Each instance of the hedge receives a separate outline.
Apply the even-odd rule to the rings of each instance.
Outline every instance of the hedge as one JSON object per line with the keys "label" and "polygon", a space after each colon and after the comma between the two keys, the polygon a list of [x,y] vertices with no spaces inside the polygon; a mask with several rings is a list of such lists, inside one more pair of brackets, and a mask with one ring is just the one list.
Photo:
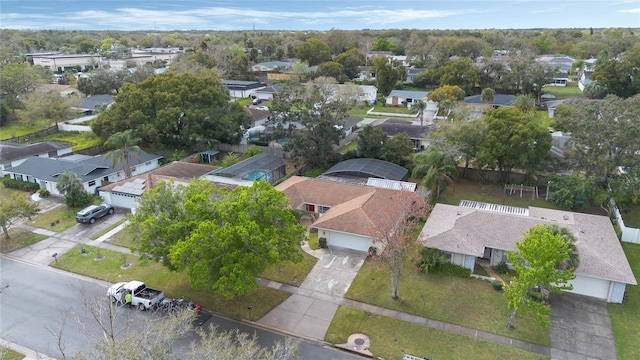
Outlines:
{"label": "hedge", "polygon": [[6,187],[25,191],[36,191],[40,189],[39,185],[40,184],[6,178],[2,178],[2,182]]}

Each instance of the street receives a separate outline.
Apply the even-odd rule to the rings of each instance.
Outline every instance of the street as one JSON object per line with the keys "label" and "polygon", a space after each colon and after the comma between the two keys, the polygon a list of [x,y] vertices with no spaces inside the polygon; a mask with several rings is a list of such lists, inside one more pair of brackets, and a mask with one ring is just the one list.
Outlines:
{"label": "street", "polygon": [[[0,294],[0,336],[9,341],[53,357],[62,357],[57,337],[51,333],[59,333],[63,324],[62,337],[63,352],[68,356],[88,347],[95,342],[95,336],[102,336],[102,332],[82,301],[83,297],[100,301],[106,301],[106,289],[108,284],[97,280],[90,279],[49,268],[45,268],[1,256],[0,261],[0,288],[4,288]],[[257,335],[261,346],[270,347],[277,341],[283,341],[284,336],[279,333],[256,327],[249,324],[214,315],[202,326],[206,328],[212,323],[218,326],[218,330],[230,330],[238,328],[243,332]],[[300,359],[363,359],[361,357],[336,350],[318,342],[304,341],[300,347]],[[149,313],[136,311],[132,309],[118,308],[118,319],[122,321],[132,320],[137,322],[155,316]],[[178,354],[182,351],[193,341],[195,337],[188,337],[175,342],[174,348]],[[80,327],[80,323],[87,327]]]}

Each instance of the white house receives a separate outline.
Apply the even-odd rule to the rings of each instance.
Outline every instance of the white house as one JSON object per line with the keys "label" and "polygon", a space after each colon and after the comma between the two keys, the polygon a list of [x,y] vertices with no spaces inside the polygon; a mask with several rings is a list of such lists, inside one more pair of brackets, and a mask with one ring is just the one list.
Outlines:
{"label": "white house", "polygon": [[3,141],[0,144],[0,172],[1,176],[6,176],[5,170],[9,170],[19,165],[29,158],[33,157],[52,158],[56,158],[72,152],[72,144],[60,142],[43,142],[31,144],[20,144]]}
{"label": "white house", "polygon": [[[121,165],[112,166],[113,162],[109,159],[105,159],[105,155],[90,156],[78,155],[72,155],[56,159],[39,157],[30,157],[19,165],[5,171],[12,179],[39,184],[41,189],[46,189],[53,195],[61,195],[57,188],[58,176],[65,172],[73,172],[80,178],[86,191],[90,193],[96,193],[98,188],[104,184],[119,181],[126,178]],[[158,167],[158,162],[163,156],[140,152],[131,158],[130,162],[132,174],[137,175],[149,171]]]}
{"label": "white house", "polygon": [[539,224],[556,225],[570,230],[576,238],[576,246],[580,262],[574,273],[577,277],[570,282],[574,289],[566,291],[606,300],[613,303],[621,303],[624,297],[626,284],[636,285],[637,283],[609,217],[533,207],[523,208],[462,200],[459,206],[436,203],[418,238],[419,243],[426,247],[439,249],[448,257],[448,261],[472,270],[479,259],[485,259],[492,265],[497,265],[501,262],[507,262],[506,252],[517,250],[516,244],[532,226]]}
{"label": "white house", "polygon": [[258,90],[265,89],[267,86],[267,84],[262,82],[249,81],[229,80],[222,80],[223,84],[226,85],[229,90],[230,96],[232,98],[247,98],[254,94]]}
{"label": "white house", "polygon": [[404,191],[350,184],[297,176],[294,176],[277,185],[276,189],[283,191],[289,200],[291,207],[305,212],[311,216],[314,221],[311,227],[317,229],[319,238],[326,239],[326,245],[362,251],[368,251],[370,246],[376,246],[374,230],[375,214],[399,191]]}
{"label": "white house", "polygon": [[390,94],[386,97],[386,105],[392,106],[396,106],[406,104],[407,107],[411,107],[412,104],[420,100],[427,102],[427,98],[428,92],[426,91],[395,90],[392,90]]}

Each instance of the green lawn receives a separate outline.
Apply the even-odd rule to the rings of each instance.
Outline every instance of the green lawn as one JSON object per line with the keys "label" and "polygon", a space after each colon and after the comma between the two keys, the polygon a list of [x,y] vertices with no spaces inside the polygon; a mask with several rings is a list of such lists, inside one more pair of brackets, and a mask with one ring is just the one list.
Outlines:
{"label": "green lawn", "polygon": [[75,217],[76,213],[81,209],[77,208],[70,208],[65,205],[61,205],[49,211],[38,215],[30,221],[27,221],[26,224],[33,226],[58,232],[61,232],[77,224]]}
{"label": "green lawn", "polygon": [[349,115],[354,117],[371,118],[379,118],[381,119],[386,118],[385,116],[369,115],[367,113],[371,108],[371,106],[366,106],[364,107],[355,107],[349,110],[348,113]]}
{"label": "green lawn", "polygon": [[[90,254],[82,256],[80,244],[59,258],[58,263],[52,263],[51,265],[58,268],[114,283],[123,281],[140,280],[145,282],[148,286],[162,289],[167,297],[183,297],[202,305],[204,308],[236,318],[242,318],[254,321],[260,318],[291,295],[283,291],[264,287],[260,287],[256,292],[231,299],[227,299],[215,293],[208,291],[199,291],[191,289],[187,274],[172,272],[160,264],[150,260],[142,261],[136,256],[121,253],[89,246],[83,246]],[[132,268],[123,271],[120,267],[124,262],[134,264]],[[104,256],[105,260],[99,261],[94,260],[98,256]],[[252,311],[247,310],[251,305]]]}
{"label": "green lawn", "polygon": [[[452,188],[449,184],[438,200],[438,202],[453,205],[458,205],[461,200],[469,200],[513,206],[522,207],[534,206],[544,208],[561,209],[550,201],[546,201],[543,196],[536,199],[532,199],[531,192],[524,192],[521,198],[519,192],[507,197],[504,185],[488,183],[483,183],[466,179],[456,179],[452,192]],[[468,171],[475,171],[472,168]]]}
{"label": "green lawn", "polygon": [[339,153],[344,154],[352,150],[356,150],[358,145],[358,143],[356,139],[353,140],[345,146],[339,149]]}
{"label": "green lawn", "polygon": [[10,125],[4,125],[0,126],[0,140],[6,140],[11,138],[15,136],[16,137],[26,135],[37,131],[41,129],[33,127],[27,126],[20,124],[14,124]]}
{"label": "green lawn", "polygon": [[135,244],[136,233],[131,231],[131,227],[126,227],[122,230],[110,237],[109,243],[120,246],[128,248],[132,248]]}
{"label": "green lawn", "polygon": [[276,281],[294,286],[300,286],[317,262],[317,258],[299,249],[303,256],[303,260],[299,263],[295,263],[288,261],[284,262],[279,266],[270,266],[262,273],[261,277],[267,279]]}
{"label": "green lawn", "polygon": [[0,242],[0,253],[8,253],[26,246],[40,241],[48,237],[45,235],[36,234],[31,232],[16,228],[11,228],[9,231],[10,239],[4,239],[4,234],[0,235],[3,238]]}
{"label": "green lawn", "polygon": [[378,112],[392,113],[403,114],[415,114],[411,111],[412,110],[405,107],[387,106],[383,104],[376,104],[373,111]]}
{"label": "green lawn", "polygon": [[510,312],[502,292],[494,290],[489,282],[470,278],[463,278],[417,272],[410,259],[406,259],[400,283],[399,294],[400,298],[396,300],[392,299],[388,269],[378,269],[375,263],[368,261],[363,265],[348,291],[346,297],[359,301],[424,317],[468,327],[544,345],[549,347],[549,329],[537,326],[533,317],[518,313],[515,330],[509,330],[506,325]]}
{"label": "green lawn", "polygon": [[555,123],[554,119],[550,119],[548,115],[548,111],[546,110],[538,110],[540,111],[536,111],[535,118],[535,122],[542,126],[544,128],[553,127]]}
{"label": "green lawn", "polygon": [[[49,141],[65,142],[73,144],[72,150],[76,151],[89,148],[100,145],[104,142],[101,139],[91,132],[79,132],[61,131],[46,136],[44,140]],[[42,139],[37,140],[42,142]]]}
{"label": "green lawn", "polygon": [[424,326],[395,319],[368,313],[358,309],[340,306],[325,336],[326,341],[338,344],[345,343],[348,336],[354,333],[363,333],[370,337],[371,341],[370,351],[377,357],[387,359],[402,359],[404,353],[436,359],[475,359],[479,360],[508,359],[548,359],[548,357],[509,347],[485,341],[434,329]]}
{"label": "green lawn", "polygon": [[625,226],[633,228],[640,228],[640,205],[627,205],[622,211],[622,216]]}
{"label": "green lawn", "polygon": [[557,97],[555,99],[560,99],[572,97],[582,97],[583,95],[581,90],[577,86],[576,82],[569,82],[566,87],[547,86],[543,87],[542,93],[549,93]]}
{"label": "green lawn", "polygon": [[0,360],[20,360],[25,358],[25,355],[9,349],[0,349]]}
{"label": "green lawn", "polygon": [[[640,346],[638,346],[640,335],[640,286],[627,285],[626,289],[628,297],[622,304],[609,304],[608,307],[612,325],[618,359],[625,360],[640,359]],[[622,246],[636,278],[636,280],[640,280],[640,244],[634,244],[623,242]]]}

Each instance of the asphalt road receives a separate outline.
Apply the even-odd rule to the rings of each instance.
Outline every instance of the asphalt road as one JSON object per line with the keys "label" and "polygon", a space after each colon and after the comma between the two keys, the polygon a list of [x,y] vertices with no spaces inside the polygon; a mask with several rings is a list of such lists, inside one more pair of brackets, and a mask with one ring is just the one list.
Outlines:
{"label": "asphalt road", "polygon": [[[45,268],[0,256],[0,327],[0,337],[9,341],[53,357],[61,357],[57,339],[52,333],[58,333],[62,330],[63,347],[66,355],[74,354],[95,342],[94,336],[100,336],[102,332],[81,300],[85,298],[95,298],[101,301],[106,301],[106,283],[56,270],[51,268]],[[238,328],[243,332],[257,335],[261,346],[271,347],[276,341],[283,341],[284,336],[278,332],[270,331],[241,322],[214,315],[202,326],[207,328],[212,323],[218,326],[218,330],[229,330]],[[300,347],[301,359],[362,359],[362,357],[336,350],[322,343],[311,341],[304,341]],[[120,321],[142,321],[147,320],[154,315],[130,309],[120,308],[117,313]],[[175,342],[174,347],[177,353],[183,351],[194,338],[186,338]]]}

